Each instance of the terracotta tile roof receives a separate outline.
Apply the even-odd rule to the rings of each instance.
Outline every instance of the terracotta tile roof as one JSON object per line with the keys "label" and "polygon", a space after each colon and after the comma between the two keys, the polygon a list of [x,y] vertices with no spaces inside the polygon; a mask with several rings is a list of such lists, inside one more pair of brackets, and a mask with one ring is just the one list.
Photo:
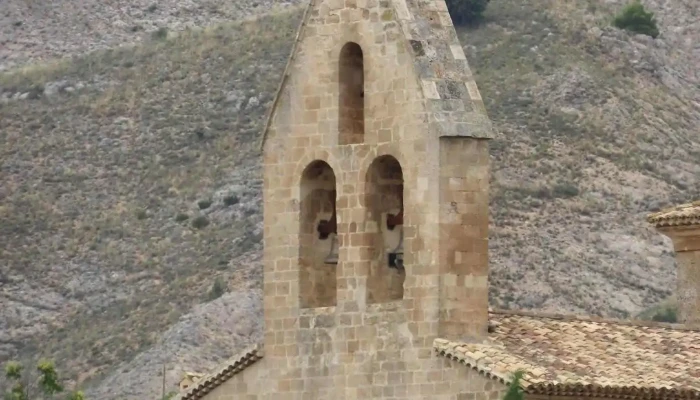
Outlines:
{"label": "terracotta tile roof", "polygon": [[549,395],[663,399],[700,399],[700,331],[689,329],[677,324],[647,323],[549,315],[521,312],[494,311],[490,313],[491,334],[486,342],[472,344],[435,339],[434,346],[437,353],[458,361],[487,376],[505,383],[510,382],[511,374],[521,368],[527,371],[522,384],[527,393]]}
{"label": "terracotta tile roof", "polygon": [[205,376],[196,382],[190,389],[176,397],[181,400],[197,400],[202,398],[208,393],[236,374],[240,372],[263,357],[262,348],[258,343],[228,361],[220,368],[214,372]]}
{"label": "terracotta tile roof", "polygon": [[670,226],[693,225],[700,225],[700,200],[680,205],[647,215],[647,221],[657,227]]}

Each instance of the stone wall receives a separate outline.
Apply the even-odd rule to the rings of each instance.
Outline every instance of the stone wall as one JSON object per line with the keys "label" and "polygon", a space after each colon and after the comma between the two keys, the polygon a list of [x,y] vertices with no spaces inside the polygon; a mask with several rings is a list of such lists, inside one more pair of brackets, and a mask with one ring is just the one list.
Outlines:
{"label": "stone wall", "polygon": [[678,322],[682,323],[694,328],[700,328],[700,225],[694,224],[692,225],[684,225],[663,227],[657,228],[662,233],[670,237],[673,243],[678,268],[677,273],[677,284]]}
{"label": "stone wall", "polygon": [[677,295],[679,307],[679,313],[678,318],[680,322],[695,328],[700,328],[700,231],[696,239],[698,243],[698,249],[694,251],[681,252],[677,253],[678,271],[677,275],[678,283]]}
{"label": "stone wall", "polygon": [[441,322],[438,336],[445,338],[478,338],[487,336],[488,318],[488,228],[489,224],[488,201],[489,164],[488,153],[488,144],[485,140],[444,137],[440,139],[440,267],[441,291],[440,316]]}
{"label": "stone wall", "polygon": [[500,400],[506,390],[506,386],[498,381],[490,379],[459,363],[445,358],[426,355],[420,359],[396,359],[391,353],[381,352],[375,354],[354,366],[343,364],[343,359],[334,359],[322,348],[330,342],[329,338],[336,330],[328,326],[325,330],[315,330],[315,334],[309,337],[308,346],[312,346],[310,339],[320,340],[314,355],[308,358],[307,364],[281,364],[271,358],[264,358],[228,380],[205,396],[206,400],[262,400],[274,399],[297,400],[320,399],[420,399],[443,400]]}

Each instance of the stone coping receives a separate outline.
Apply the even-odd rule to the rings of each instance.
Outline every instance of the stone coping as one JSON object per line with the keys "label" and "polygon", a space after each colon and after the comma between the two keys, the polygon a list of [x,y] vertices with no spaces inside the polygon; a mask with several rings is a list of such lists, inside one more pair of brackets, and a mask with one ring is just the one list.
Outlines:
{"label": "stone coping", "polygon": [[700,225],[700,200],[679,205],[650,214],[647,217],[647,221],[657,227],[683,226],[694,225]]}

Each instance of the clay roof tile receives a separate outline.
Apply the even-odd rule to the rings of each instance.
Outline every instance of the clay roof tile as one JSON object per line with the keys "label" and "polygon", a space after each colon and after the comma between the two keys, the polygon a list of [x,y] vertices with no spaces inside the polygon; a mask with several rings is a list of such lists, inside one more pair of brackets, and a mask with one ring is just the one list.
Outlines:
{"label": "clay roof tile", "polygon": [[507,383],[518,368],[526,369],[523,386],[527,392],[535,394],[569,396],[574,395],[628,397],[651,399],[700,399],[700,331],[674,324],[581,318],[523,312],[492,311],[489,316],[493,330],[487,343],[451,342],[441,339],[435,341],[434,346],[437,353],[456,360],[486,375]]}
{"label": "clay roof tile", "polygon": [[700,200],[668,208],[648,215],[646,220],[657,227],[671,226],[700,225]]}

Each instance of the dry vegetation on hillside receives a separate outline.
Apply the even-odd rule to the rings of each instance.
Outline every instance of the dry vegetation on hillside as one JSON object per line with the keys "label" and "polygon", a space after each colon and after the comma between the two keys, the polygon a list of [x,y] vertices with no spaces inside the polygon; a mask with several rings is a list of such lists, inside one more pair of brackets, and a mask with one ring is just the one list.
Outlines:
{"label": "dry vegetation on hillside", "polygon": [[2,0],[0,11],[0,72],[31,62],[40,62],[63,56],[79,54],[94,50],[111,48],[126,44],[146,41],[156,32],[163,30],[175,32],[243,19],[280,9],[299,3],[300,0],[111,0],[50,1],[41,0]]}
{"label": "dry vegetation on hillside", "polygon": [[163,331],[196,304],[206,300],[216,276],[234,280],[232,287],[258,286],[262,275],[257,263],[261,244],[261,178],[259,174],[258,134],[262,117],[277,85],[298,20],[296,13],[263,18],[255,23],[223,25],[203,32],[186,32],[171,38],[155,38],[146,45],[92,53],[73,61],[32,67],[0,76],[0,85],[8,100],[0,106],[0,136],[3,179],[0,233],[4,305],[0,311],[0,336],[0,362],[16,351],[54,356],[72,372],[93,375],[148,348]]}
{"label": "dry vegetation on hillside", "polygon": [[[274,14],[256,21],[166,35],[155,34],[138,46],[99,51],[68,60],[0,73],[0,257],[0,363],[12,355],[54,357],[60,369],[93,385],[93,398],[150,398],[161,389],[156,375],[165,359],[169,363],[168,384],[174,383],[182,369],[207,369],[259,335],[259,326],[237,320],[259,318],[261,203],[258,141],[262,121],[284,67],[300,15],[298,9],[289,14]],[[652,305],[670,295],[676,275],[669,244],[644,224],[644,215],[658,207],[700,196],[700,93],[688,74],[688,62],[669,49],[700,34],[690,31],[672,36],[665,27],[678,17],[663,9],[660,40],[632,37],[608,26],[616,6],[594,0],[545,0],[529,1],[491,0],[484,25],[459,32],[498,137],[492,142],[491,269],[493,306],[626,316]],[[202,308],[217,277],[228,283],[231,292]]]}
{"label": "dry vegetation on hillside", "polygon": [[652,51],[657,44],[643,36],[633,37],[608,26],[616,8],[595,1],[561,2],[552,0],[536,2],[495,2],[488,12],[491,22],[461,34],[491,118],[497,127],[498,137],[492,144],[492,230],[491,235],[492,303],[503,307],[530,308],[625,317],[670,295],[676,273],[669,243],[647,226],[644,215],[661,206],[700,197],[700,139],[695,128],[700,120],[700,106],[667,86],[662,78],[673,65],[666,65]]}

